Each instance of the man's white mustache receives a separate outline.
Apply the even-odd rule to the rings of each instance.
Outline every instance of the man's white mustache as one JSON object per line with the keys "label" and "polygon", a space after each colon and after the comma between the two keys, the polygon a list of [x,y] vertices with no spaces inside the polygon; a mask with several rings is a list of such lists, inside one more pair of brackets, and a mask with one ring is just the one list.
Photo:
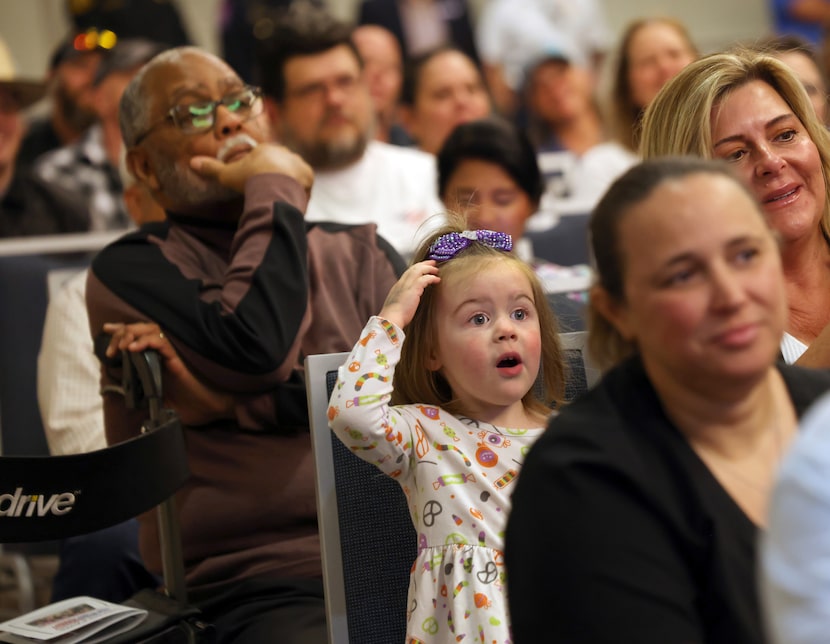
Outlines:
{"label": "man's white mustache", "polygon": [[229,154],[242,146],[252,149],[258,146],[258,142],[249,135],[245,134],[240,134],[226,140],[222,145],[216,154],[216,158],[223,162]]}

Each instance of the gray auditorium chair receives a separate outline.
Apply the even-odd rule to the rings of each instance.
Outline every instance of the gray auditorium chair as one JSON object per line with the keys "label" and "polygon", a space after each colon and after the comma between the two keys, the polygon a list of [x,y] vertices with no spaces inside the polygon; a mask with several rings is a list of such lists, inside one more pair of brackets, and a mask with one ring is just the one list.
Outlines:
{"label": "gray auditorium chair", "polygon": [[540,231],[528,231],[525,236],[532,242],[534,255],[539,258],[564,266],[569,266],[589,263],[588,226],[590,218],[590,213],[562,215],[556,225],[548,229]]}
{"label": "gray auditorium chair", "polygon": [[[318,518],[322,555],[325,598],[330,644],[387,644],[404,641],[406,629],[406,603],[411,566],[417,555],[416,535],[404,495],[398,483],[348,450],[329,428],[327,415],[329,398],[337,377],[337,370],[350,354],[344,352],[308,356],[305,361],[306,382],[312,443],[316,470]],[[569,369],[566,398],[571,399],[596,382],[598,374],[585,357],[585,333],[564,333],[560,335]]]}

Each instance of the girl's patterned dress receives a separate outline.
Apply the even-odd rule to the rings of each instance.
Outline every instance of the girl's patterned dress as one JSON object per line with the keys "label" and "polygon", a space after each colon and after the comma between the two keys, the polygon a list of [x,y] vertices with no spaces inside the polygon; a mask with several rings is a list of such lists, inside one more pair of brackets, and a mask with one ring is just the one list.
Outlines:
{"label": "girl's patterned dress", "polygon": [[402,330],[376,316],[369,321],[346,363],[340,369],[328,412],[331,428],[356,454],[398,480],[408,500],[410,513],[418,536],[418,555],[412,569],[407,610],[407,642],[480,642],[504,644],[511,641],[506,594],[503,541],[511,494],[522,462],[530,445],[544,431],[543,427],[519,430],[497,427],[467,418],[452,416],[440,408],[416,404],[389,406],[393,376],[404,338]]}

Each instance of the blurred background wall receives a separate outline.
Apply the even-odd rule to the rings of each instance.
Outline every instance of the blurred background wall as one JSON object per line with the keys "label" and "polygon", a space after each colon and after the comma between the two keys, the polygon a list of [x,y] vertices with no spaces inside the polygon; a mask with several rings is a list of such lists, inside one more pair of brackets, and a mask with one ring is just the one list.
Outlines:
{"label": "blurred background wall", "polygon": [[[610,27],[616,36],[631,19],[643,16],[669,13],[684,22],[689,28],[694,39],[704,52],[716,50],[737,40],[753,39],[765,34],[769,27],[767,0],[676,0],[670,4],[663,0],[599,0],[605,9]],[[38,77],[44,73],[51,50],[66,32],[68,21],[66,15],[66,0],[0,0],[0,34],[9,46],[19,70],[28,75]],[[196,44],[218,53],[217,25],[220,0],[168,0],[178,7],[185,21],[188,32]],[[341,18],[350,19],[354,16],[359,0],[328,0],[329,7]],[[475,14],[489,0],[469,0]]]}

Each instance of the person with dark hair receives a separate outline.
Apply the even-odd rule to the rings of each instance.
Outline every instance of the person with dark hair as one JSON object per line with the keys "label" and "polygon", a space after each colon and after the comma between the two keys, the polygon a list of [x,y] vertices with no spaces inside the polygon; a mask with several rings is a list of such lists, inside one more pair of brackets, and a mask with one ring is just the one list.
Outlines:
{"label": "person with dark hair", "polygon": [[374,139],[398,145],[412,145],[411,140],[399,122],[399,102],[403,79],[403,60],[399,44],[392,33],[380,26],[371,24],[357,27],[353,33],[353,39],[363,61],[366,80],[374,106],[376,121]]}
{"label": "person with dark hair", "polygon": [[292,6],[277,25],[271,38],[259,43],[257,76],[262,86],[275,138],[304,158],[315,170],[315,184],[306,215],[307,220],[347,223],[376,223],[380,234],[405,255],[414,251],[422,224],[430,217],[441,212],[442,208],[435,192],[435,160],[422,152],[373,140],[375,118],[361,59],[352,38],[352,28],[324,11],[304,3]]}
{"label": "person with dark hair", "polygon": [[515,118],[520,104],[521,89],[525,81],[524,74],[529,64],[551,49],[564,51],[580,65],[596,74],[600,68],[608,43],[608,27],[602,3],[595,0],[491,0],[483,4],[477,27],[477,38],[485,76],[497,109],[504,117]]}
{"label": "person with dark hair", "polygon": [[478,64],[479,58],[467,0],[362,0],[359,5],[357,21],[358,25],[376,25],[384,27],[392,33],[398,41],[405,58],[412,58],[436,47],[448,45],[457,47]]}
{"label": "person with dark hair", "polygon": [[94,30],[88,33],[71,33],[57,45],[50,57],[47,75],[48,91],[51,101],[50,110],[46,115],[33,119],[21,146],[16,165],[19,169],[28,171],[40,155],[57,148],[76,142],[96,120],[91,97],[93,81],[105,52],[114,46],[117,36],[112,32],[100,32]]}
{"label": "person with dark hair", "polygon": [[826,76],[815,47],[806,40],[798,36],[790,35],[769,36],[754,43],[754,47],[764,53],[768,53],[788,65],[801,82],[805,89],[820,121],[827,124],[828,116],[828,101]]}
{"label": "person with dark hair", "polygon": [[[500,231],[511,234],[516,254],[531,265],[544,286],[551,304],[565,330],[578,330],[584,328],[583,311],[586,290],[590,282],[590,269],[586,264],[576,265],[564,258],[557,264],[539,258],[530,237],[525,234],[530,220],[538,210],[544,187],[534,150],[526,136],[511,123],[499,117],[490,117],[461,124],[453,130],[437,155],[439,195],[448,210],[464,215],[471,226]],[[588,247],[584,227],[570,225],[569,218],[563,218],[549,234],[558,234],[557,244]]]}
{"label": "person with dark hair", "polygon": [[523,239],[526,221],[538,208],[544,187],[533,148],[525,135],[508,121],[498,117],[489,117],[460,124],[449,135],[437,155],[439,195],[449,209],[464,214],[474,227],[492,229],[511,234],[519,254],[518,240]]}
{"label": "person with dark hair", "polygon": [[[184,426],[191,476],[176,496],[189,598],[217,630],[217,644],[258,644],[276,641],[286,644],[322,644],[327,638],[312,459],[302,361],[305,355],[348,350],[369,315],[378,310],[403,267],[401,259],[370,225],[351,226],[304,222],[303,213],[313,181],[313,171],[299,155],[271,142],[260,90],[245,84],[224,61],[197,48],[173,48],[156,56],[133,78],[121,97],[120,120],[129,171],[166,212],[166,221],[147,225],[104,248],[93,261],[85,292],[92,336],[104,341],[101,381],[107,442],[114,444],[138,435],[147,412],[129,411],[119,390],[119,351],[158,350],[163,358],[165,405],[176,411]],[[155,513],[140,516],[139,544],[144,564],[155,574],[162,569]]]}
{"label": "person with dark hair", "polygon": [[222,55],[223,59],[248,83],[256,83],[256,47],[251,46],[252,41],[267,39],[276,24],[290,5],[296,2],[309,2],[319,7],[324,7],[324,0],[221,0],[217,13]]}
{"label": "person with dark hair", "polygon": [[119,0],[115,3],[111,0],[63,0],[66,12],[76,31],[80,33],[90,30],[107,30],[115,33],[119,39],[144,39],[164,43],[167,47],[182,46],[192,44],[180,10],[181,0]]}
{"label": "person with dark hair", "polygon": [[756,589],[756,542],[767,521],[767,503],[780,461],[796,431],[797,421],[811,403],[830,388],[830,374],[779,363],[778,348],[787,320],[786,288],[777,242],[752,194],[722,161],[663,157],[633,167],[612,185],[592,214],[590,233],[597,280],[590,297],[589,354],[607,371],[598,385],[561,410],[528,454],[513,499],[505,546],[509,598],[515,643],[558,641],[573,643],[634,642],[640,643],[691,642],[761,644],[766,641]]}
{"label": "person with dark hair", "polygon": [[469,57],[457,48],[450,46],[442,46],[409,60],[405,66],[404,79],[401,94],[401,116],[403,125],[419,149],[435,155],[448,135],[458,124],[488,116],[492,111],[489,97],[480,71]]}
{"label": "person with dark hair", "polygon": [[594,99],[593,84],[590,71],[562,50],[551,50],[532,62],[527,71],[524,93],[528,134],[539,156],[539,162],[546,184],[543,209],[558,214],[584,214],[590,211],[614,179],[636,162],[637,157],[618,143],[609,139],[602,117]]}
{"label": "person with dark hair", "polygon": [[45,153],[36,160],[32,168],[32,175],[49,188],[53,186],[72,196],[74,201],[81,204],[86,214],[86,230],[100,231],[126,229],[131,223],[123,197],[124,190],[118,168],[123,146],[118,117],[119,102],[125,87],[142,66],[168,46],[144,39],[121,39],[111,49],[105,52],[93,78],[90,90],[90,102],[97,119],[76,142]]}
{"label": "person with dark hair", "polygon": [[822,47],[827,31],[827,26],[830,22],[830,2],[826,0],[769,0],[769,5],[774,33],[781,35],[795,35],[805,40],[818,48]]}

